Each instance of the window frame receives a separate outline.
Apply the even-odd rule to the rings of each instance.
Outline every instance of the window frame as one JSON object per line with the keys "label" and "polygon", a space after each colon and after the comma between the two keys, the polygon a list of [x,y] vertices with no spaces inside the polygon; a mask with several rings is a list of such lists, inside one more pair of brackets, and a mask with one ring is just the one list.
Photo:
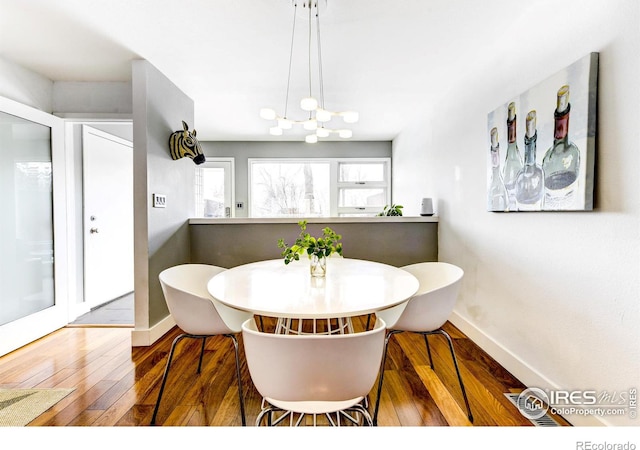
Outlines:
{"label": "window frame", "polygon": [[[365,164],[384,163],[383,181],[355,181],[351,182],[336,180],[336,186],[337,192],[335,193],[336,205],[336,216],[355,216],[353,215],[367,216],[374,215],[380,212],[385,204],[391,204],[391,158],[337,158],[336,178],[340,176],[340,164],[345,163],[352,164],[356,163]],[[340,194],[341,190],[375,189],[380,188],[385,189],[385,201],[383,205],[373,207],[361,206],[353,207],[339,206]]]}
{"label": "window frame", "polygon": [[[329,197],[329,215],[324,217],[359,216],[372,216],[378,214],[384,206],[378,207],[339,207],[339,197],[342,189],[363,189],[382,188],[386,190],[385,197],[385,204],[391,204],[391,167],[392,161],[390,157],[338,158],[327,157],[311,158],[268,157],[262,158],[247,158],[247,180],[248,216],[252,217],[253,204],[252,193],[252,184],[253,164],[258,163],[274,164],[279,163],[326,163],[330,164]],[[357,164],[384,163],[384,180],[368,182],[349,182],[339,181],[340,163]],[[272,216],[276,217],[290,217],[288,216]]]}

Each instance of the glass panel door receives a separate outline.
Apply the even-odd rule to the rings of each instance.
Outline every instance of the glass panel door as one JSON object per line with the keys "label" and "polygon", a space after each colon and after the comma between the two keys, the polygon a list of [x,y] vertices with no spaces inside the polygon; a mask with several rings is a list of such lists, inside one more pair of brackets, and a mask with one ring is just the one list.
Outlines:
{"label": "glass panel door", "polygon": [[[54,170],[52,138],[53,128],[50,124],[42,123],[0,111],[0,223],[0,355],[5,353],[66,324],[66,300],[58,304],[55,271],[53,192],[54,188]],[[43,319],[46,325],[40,328]]]}
{"label": "glass panel door", "polygon": [[0,325],[19,319],[54,305],[53,254],[52,174],[51,141],[49,127],[0,112],[0,119],[2,123],[0,165],[0,203],[3,213],[0,219],[0,286]]}

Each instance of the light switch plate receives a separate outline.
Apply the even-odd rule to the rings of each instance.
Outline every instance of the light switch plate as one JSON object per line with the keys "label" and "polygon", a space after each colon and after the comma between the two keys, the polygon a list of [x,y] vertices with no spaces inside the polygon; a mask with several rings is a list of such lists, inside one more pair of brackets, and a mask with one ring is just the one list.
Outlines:
{"label": "light switch plate", "polygon": [[153,207],[158,208],[165,208],[166,206],[166,195],[160,194],[153,194]]}

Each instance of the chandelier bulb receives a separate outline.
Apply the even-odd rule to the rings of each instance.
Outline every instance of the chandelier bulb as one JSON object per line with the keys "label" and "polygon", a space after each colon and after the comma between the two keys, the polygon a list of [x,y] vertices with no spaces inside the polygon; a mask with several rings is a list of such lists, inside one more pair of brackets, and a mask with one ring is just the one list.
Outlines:
{"label": "chandelier bulb", "polygon": [[300,105],[301,108],[306,111],[312,111],[317,109],[318,105],[318,103],[316,99],[312,97],[306,97],[301,100]]}
{"label": "chandelier bulb", "polygon": [[359,116],[358,112],[352,111],[346,111],[341,114],[345,123],[355,123],[359,120]]}
{"label": "chandelier bulb", "polygon": [[327,129],[323,127],[319,128],[317,128],[316,133],[317,136],[323,138],[325,138],[329,136],[330,135],[330,131]]}
{"label": "chandelier bulb", "polygon": [[331,120],[332,114],[332,113],[324,109],[317,109],[316,112],[316,119],[321,122],[326,122],[330,120]]}
{"label": "chandelier bulb", "polygon": [[279,136],[283,134],[283,132],[282,128],[275,126],[277,127],[272,127],[269,129],[269,133],[274,136]]}
{"label": "chandelier bulb", "polygon": [[313,134],[311,135],[307,135],[305,138],[305,142],[312,144],[313,144],[318,142],[318,138],[317,135]]}
{"label": "chandelier bulb", "polygon": [[303,128],[307,130],[316,130],[317,128],[317,121],[314,119],[307,119],[303,124]]}
{"label": "chandelier bulb", "polygon": [[352,131],[348,129],[342,129],[344,130],[340,130],[338,133],[341,138],[345,138],[345,139],[353,137],[352,136]]}

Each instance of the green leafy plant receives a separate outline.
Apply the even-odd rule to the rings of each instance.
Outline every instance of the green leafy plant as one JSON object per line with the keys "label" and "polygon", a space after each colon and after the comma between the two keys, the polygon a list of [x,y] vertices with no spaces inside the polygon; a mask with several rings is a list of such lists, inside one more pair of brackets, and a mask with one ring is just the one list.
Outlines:
{"label": "green leafy plant", "polygon": [[301,230],[299,235],[294,244],[290,246],[281,239],[278,240],[278,247],[283,249],[281,255],[284,259],[284,263],[289,265],[290,261],[299,260],[301,254],[306,252],[309,256],[314,255],[328,257],[334,252],[342,256],[342,244],[340,241],[343,237],[336,233],[331,228],[327,227],[322,229],[323,235],[316,238],[310,235],[306,230],[307,220],[297,222]]}
{"label": "green leafy plant", "polygon": [[393,205],[386,205],[383,210],[383,211],[378,214],[378,216],[401,216],[403,215],[402,210],[403,206],[401,205],[391,204]]}

